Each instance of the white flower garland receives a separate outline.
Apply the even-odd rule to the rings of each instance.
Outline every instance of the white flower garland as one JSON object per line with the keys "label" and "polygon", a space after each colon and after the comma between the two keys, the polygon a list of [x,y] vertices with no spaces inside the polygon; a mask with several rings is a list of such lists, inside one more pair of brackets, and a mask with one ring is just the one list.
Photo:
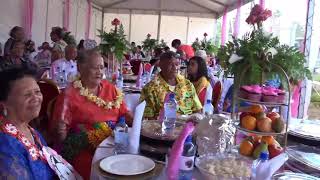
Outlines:
{"label": "white flower garland", "polygon": [[112,102],[108,102],[95,95],[91,93],[90,93],[88,88],[84,88],[81,82],[81,80],[77,80],[73,82],[73,87],[78,88],[79,88],[80,92],[80,95],[86,97],[89,101],[93,102],[99,107],[101,107],[105,109],[110,109],[115,108],[119,109],[121,104],[122,104],[123,99],[123,95],[117,88],[117,95],[116,99]]}

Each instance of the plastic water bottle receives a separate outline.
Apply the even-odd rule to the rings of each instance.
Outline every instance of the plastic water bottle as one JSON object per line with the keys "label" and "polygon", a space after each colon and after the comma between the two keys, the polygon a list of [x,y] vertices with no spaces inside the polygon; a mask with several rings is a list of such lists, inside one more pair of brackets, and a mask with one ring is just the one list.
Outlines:
{"label": "plastic water bottle", "polygon": [[128,152],[129,139],[128,131],[128,127],[126,123],[125,124],[125,119],[124,117],[120,117],[119,121],[116,125],[114,129],[115,142],[115,146],[114,153],[117,154],[124,154]]}
{"label": "plastic water bottle", "polygon": [[196,148],[192,141],[192,137],[190,134],[186,139],[186,141],[185,141],[182,155],[180,159],[179,170],[179,180],[191,180],[192,178],[192,174],[194,166],[194,162],[196,150]]}
{"label": "plastic water bottle", "polygon": [[174,93],[170,93],[169,95],[169,99],[168,100],[164,102],[164,119],[162,123],[162,131],[165,133],[170,133],[174,130],[175,126],[176,118],[176,112],[178,104],[177,103],[175,99],[175,95]]}
{"label": "plastic water bottle", "polygon": [[214,108],[211,102],[212,101],[208,99],[206,102],[206,103],[203,108],[203,114],[206,115],[212,115],[214,110]]}
{"label": "plastic water bottle", "polygon": [[259,171],[259,167],[263,166],[263,163],[267,163],[268,162],[269,154],[269,153],[264,151],[262,152],[261,153],[258,159],[253,162],[252,166],[251,175],[251,179],[253,180],[257,180],[260,178],[258,177],[257,176],[257,172]]}
{"label": "plastic water bottle", "polygon": [[123,88],[123,78],[122,74],[119,74],[118,78],[116,80],[116,86],[117,88],[122,90]]}

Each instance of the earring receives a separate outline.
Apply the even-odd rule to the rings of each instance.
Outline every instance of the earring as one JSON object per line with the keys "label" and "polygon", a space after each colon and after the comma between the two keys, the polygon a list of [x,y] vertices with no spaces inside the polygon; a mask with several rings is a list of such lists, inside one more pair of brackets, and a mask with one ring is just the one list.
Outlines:
{"label": "earring", "polygon": [[2,115],[5,117],[7,117],[7,109],[5,108],[3,108]]}

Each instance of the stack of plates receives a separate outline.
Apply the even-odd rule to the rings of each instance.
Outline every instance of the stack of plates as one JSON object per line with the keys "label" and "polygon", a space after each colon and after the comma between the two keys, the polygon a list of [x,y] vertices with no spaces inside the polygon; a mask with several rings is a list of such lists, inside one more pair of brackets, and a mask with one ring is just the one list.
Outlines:
{"label": "stack of plates", "polygon": [[272,179],[277,180],[318,180],[320,179],[306,174],[300,173],[284,172],[285,173],[281,173],[274,175]]}
{"label": "stack of plates", "polygon": [[320,141],[320,130],[319,132],[320,126],[320,121],[318,120],[304,120],[304,121],[298,124],[293,127],[290,128],[289,134],[294,136],[310,140]]}
{"label": "stack of plates", "polygon": [[141,93],[141,88],[138,88],[132,85],[130,86],[123,86],[123,91],[129,93]]}
{"label": "stack of plates", "polygon": [[288,147],[286,151],[289,156],[289,160],[286,163],[286,168],[294,172],[303,173],[309,174],[318,177],[320,177],[320,149],[313,147],[304,145],[301,145],[297,146],[292,146]]}

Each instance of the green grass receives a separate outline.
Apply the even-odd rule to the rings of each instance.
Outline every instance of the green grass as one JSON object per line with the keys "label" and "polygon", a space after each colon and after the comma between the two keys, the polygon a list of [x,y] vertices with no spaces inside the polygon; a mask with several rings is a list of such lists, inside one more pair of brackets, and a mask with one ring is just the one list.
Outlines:
{"label": "green grass", "polygon": [[[312,90],[311,98],[311,102],[316,102],[320,103],[320,96],[314,91],[316,90]],[[314,74],[313,77],[313,81],[320,81],[320,74]]]}
{"label": "green grass", "polygon": [[311,96],[311,102],[319,102],[320,104],[320,97],[313,89]]}
{"label": "green grass", "polygon": [[313,80],[316,81],[320,81],[320,74],[314,74],[313,76]]}

